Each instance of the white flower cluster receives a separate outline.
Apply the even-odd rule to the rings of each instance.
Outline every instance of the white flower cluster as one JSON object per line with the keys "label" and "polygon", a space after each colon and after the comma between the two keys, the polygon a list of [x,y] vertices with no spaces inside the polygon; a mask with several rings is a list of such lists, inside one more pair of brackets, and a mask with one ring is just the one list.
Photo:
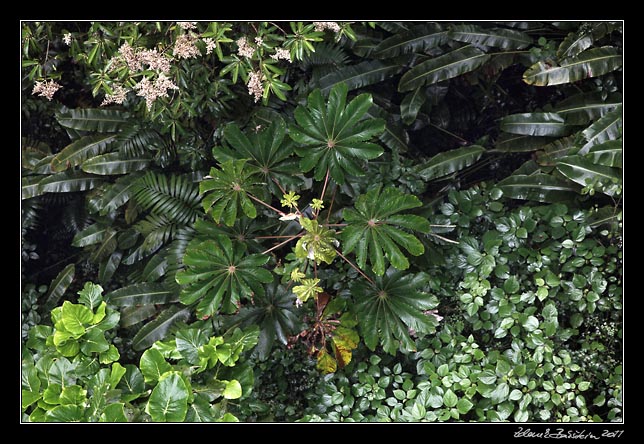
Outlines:
{"label": "white flower cluster", "polygon": [[263,92],[263,83],[262,85],[263,76],[261,72],[257,71],[258,72],[250,72],[249,79],[247,85],[249,94],[254,96],[254,101],[257,102],[262,98]]}
{"label": "white flower cluster", "polygon": [[337,22],[313,22],[316,31],[320,32],[326,30],[324,29],[328,29],[336,33],[340,31],[340,27]]}
{"label": "white flower cluster", "polygon": [[244,57],[249,58],[253,56],[255,49],[251,46],[249,44],[246,37],[240,37],[236,42],[238,49],[237,51],[238,55]]}
{"label": "white flower cluster", "polygon": [[134,48],[126,42],[119,48],[118,55],[111,59],[112,71],[120,66],[123,60],[130,71],[137,72],[143,70],[144,65],[148,65],[149,69],[159,71],[167,74],[170,70],[170,61],[166,58],[164,54],[159,53],[156,49],[146,49]]}
{"label": "white flower cluster", "polygon": [[204,38],[202,39],[206,46],[206,55],[207,55],[211,54],[214,49],[216,48],[216,42],[211,38]]}
{"label": "white flower cluster", "polygon": [[46,97],[50,102],[52,99],[57,90],[61,88],[61,85],[56,82],[52,80],[47,81],[35,81],[34,87],[32,91],[32,95],[37,93],[39,96]]}
{"label": "white flower cluster", "polygon": [[177,25],[183,29],[186,30],[195,29],[196,27],[197,22],[177,22]]}
{"label": "white flower cluster", "polygon": [[63,35],[63,41],[67,46],[71,46],[72,39],[72,35],[71,33],[67,33]]}
{"label": "white flower cluster", "polygon": [[101,104],[103,106],[114,103],[117,104],[122,104],[126,97],[128,91],[123,86],[118,84],[114,84],[112,88],[114,94],[107,94]]}
{"label": "white flower cluster", "polygon": [[199,55],[199,51],[195,43],[197,39],[194,35],[188,34],[183,34],[176,39],[173,51],[174,56],[180,59],[182,58],[187,59],[196,57]]}
{"label": "white flower cluster", "polygon": [[277,60],[281,59],[286,60],[290,63],[292,63],[290,52],[289,50],[281,48],[277,48],[276,47],[275,54],[269,56],[275,60]]}
{"label": "white flower cluster", "polygon": [[179,90],[178,86],[173,83],[170,79],[165,76],[162,72],[152,83],[146,76],[133,88],[139,90],[137,95],[145,98],[148,111],[150,111],[155,100],[160,97],[168,97],[167,89]]}

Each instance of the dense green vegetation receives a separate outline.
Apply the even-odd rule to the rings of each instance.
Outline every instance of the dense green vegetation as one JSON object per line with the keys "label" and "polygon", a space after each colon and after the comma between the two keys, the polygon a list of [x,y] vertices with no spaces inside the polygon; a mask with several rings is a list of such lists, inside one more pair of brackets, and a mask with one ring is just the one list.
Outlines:
{"label": "dense green vegetation", "polygon": [[622,24],[618,22],[230,22],[22,22],[22,408],[24,421],[188,421],[423,421],[605,422],[622,420]]}

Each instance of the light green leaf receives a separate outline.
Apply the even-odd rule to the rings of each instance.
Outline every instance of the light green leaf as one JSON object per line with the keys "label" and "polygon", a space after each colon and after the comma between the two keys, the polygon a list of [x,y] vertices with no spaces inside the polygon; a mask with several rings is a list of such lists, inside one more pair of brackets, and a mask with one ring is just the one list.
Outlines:
{"label": "light green leaf", "polygon": [[173,371],[165,374],[159,379],[158,385],[153,389],[146,407],[146,411],[155,422],[183,422],[187,414],[189,393],[188,389],[184,381],[179,372]]}
{"label": "light green leaf", "polygon": [[232,380],[230,381],[226,381],[226,385],[222,395],[226,399],[239,399],[242,395],[242,388],[238,380]]}
{"label": "light green leaf", "polygon": [[143,353],[140,359],[140,369],[144,377],[146,383],[153,384],[159,381],[162,375],[172,371],[172,367],[164,358],[160,351],[151,347]]}
{"label": "light green leaf", "polygon": [[62,306],[62,311],[61,322],[66,331],[76,338],[81,337],[86,331],[86,327],[89,326],[93,319],[93,312],[85,306],[72,303],[68,301],[65,301]]}
{"label": "light green leaf", "polygon": [[456,406],[458,402],[458,398],[454,392],[450,389],[449,389],[444,393],[443,398],[443,402],[445,406],[451,408]]}

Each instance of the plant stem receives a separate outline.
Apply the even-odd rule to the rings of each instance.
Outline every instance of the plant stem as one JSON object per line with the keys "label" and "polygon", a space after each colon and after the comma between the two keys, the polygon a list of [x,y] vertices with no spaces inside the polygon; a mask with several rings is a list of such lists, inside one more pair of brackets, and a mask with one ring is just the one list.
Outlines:
{"label": "plant stem", "polygon": [[[324,199],[324,195],[325,195],[328,182],[329,178],[330,170],[328,167],[327,170],[320,199],[322,202]],[[317,218],[320,210],[316,208],[315,213],[315,218]]]}
{"label": "plant stem", "polygon": [[326,222],[328,224],[330,217],[337,189],[337,186],[334,186],[333,191],[331,202],[328,210]]}
{"label": "plant stem", "polygon": [[449,135],[459,140],[463,143],[467,144],[470,143],[466,140],[449,131],[438,126],[430,122],[429,125],[439,130],[444,132]]}
{"label": "plant stem", "polygon": [[301,237],[301,234],[297,234],[299,235],[292,236],[288,239],[274,246],[263,252],[262,253],[262,254],[266,254],[284,245],[297,238],[297,237]]}
{"label": "plant stem", "polygon": [[276,212],[281,216],[285,216],[286,214],[261,200],[252,195],[253,194],[248,193],[247,195],[252,199],[257,202],[271,209]]}
{"label": "plant stem", "polygon": [[299,237],[303,236],[303,233],[299,233],[301,234],[293,235],[282,235],[262,236],[256,236],[255,239],[281,239],[288,238]]}
{"label": "plant stem", "polygon": [[370,278],[361,270],[348,259],[338,250],[336,248],[336,253],[344,260],[361,275],[373,285],[375,285],[375,282]]}
{"label": "plant stem", "polygon": [[434,233],[429,233],[429,234],[438,238],[446,242],[454,244],[459,244],[459,242],[458,241],[454,241],[450,239],[444,237]]}
{"label": "plant stem", "polygon": [[340,223],[332,224],[326,223],[322,225],[326,227],[343,227],[349,225],[345,223]]}

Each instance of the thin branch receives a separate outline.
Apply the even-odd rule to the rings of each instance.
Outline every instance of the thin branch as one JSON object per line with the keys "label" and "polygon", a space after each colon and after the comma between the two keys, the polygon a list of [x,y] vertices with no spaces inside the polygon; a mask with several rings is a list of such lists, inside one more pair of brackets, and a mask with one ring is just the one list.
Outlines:
{"label": "thin branch", "polygon": [[434,233],[429,233],[430,235],[438,238],[446,242],[454,244],[459,244],[459,242],[444,237]]}
{"label": "thin branch", "polygon": [[343,223],[338,223],[332,224],[326,223],[322,225],[326,227],[343,227],[348,225],[349,224]]}
{"label": "thin branch", "polygon": [[337,189],[337,186],[334,186],[333,191],[331,202],[328,210],[326,222],[328,224],[332,210]]}
{"label": "thin branch", "polygon": [[[325,195],[328,182],[329,178],[330,170],[328,167],[327,170],[323,186],[322,192],[320,197],[320,201],[324,201],[324,195]],[[316,208],[315,213],[315,217],[316,219],[318,215],[320,210]]]}
{"label": "thin branch", "polygon": [[252,199],[257,202],[271,209],[276,212],[281,216],[285,216],[286,214],[261,200],[252,195],[253,194],[248,193],[247,195]]}
{"label": "thin branch", "polygon": [[439,130],[444,132],[449,135],[461,141],[461,142],[466,144],[469,143],[468,141],[453,133],[430,122],[429,125]]}
{"label": "thin branch", "polygon": [[456,226],[457,225],[443,224],[430,224],[430,227],[450,228],[455,228]]}
{"label": "thin branch", "polygon": [[299,233],[298,235],[292,236],[288,239],[274,246],[263,252],[262,253],[262,254],[266,254],[272,251],[285,245],[295,239],[301,236]]}
{"label": "thin branch", "polygon": [[279,188],[283,194],[287,194],[285,190],[275,178],[272,178],[272,179],[274,182]]}
{"label": "thin branch", "polygon": [[336,253],[344,260],[361,275],[373,285],[375,285],[375,282],[370,278],[361,270],[342,254],[340,251],[336,249]]}
{"label": "thin branch", "polygon": [[[295,237],[292,235],[274,235],[270,236],[257,236],[253,238],[255,239],[278,239],[291,238]],[[297,237],[300,237],[304,235],[305,234],[301,233],[294,236]]]}

